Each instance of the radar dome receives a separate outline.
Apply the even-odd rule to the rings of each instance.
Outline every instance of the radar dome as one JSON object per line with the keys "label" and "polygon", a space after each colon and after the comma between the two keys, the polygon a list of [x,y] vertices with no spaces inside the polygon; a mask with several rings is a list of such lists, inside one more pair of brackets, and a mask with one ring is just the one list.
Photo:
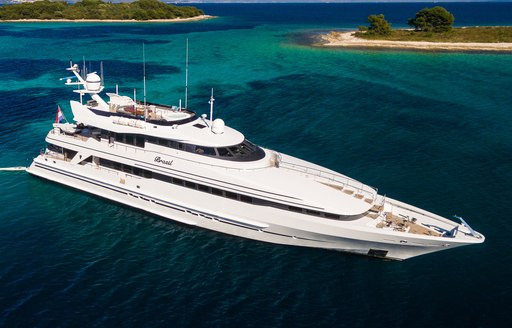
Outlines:
{"label": "radar dome", "polygon": [[90,91],[100,91],[101,87],[101,78],[95,73],[89,73],[91,74],[87,74],[86,85],[86,89]]}
{"label": "radar dome", "polygon": [[212,132],[216,134],[223,134],[224,132],[225,124],[223,120],[218,118],[213,121],[212,128]]}

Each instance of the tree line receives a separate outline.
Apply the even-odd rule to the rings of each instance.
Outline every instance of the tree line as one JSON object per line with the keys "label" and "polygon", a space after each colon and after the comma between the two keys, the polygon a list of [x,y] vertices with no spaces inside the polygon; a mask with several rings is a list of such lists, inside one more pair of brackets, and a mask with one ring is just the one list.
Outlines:
{"label": "tree line", "polygon": [[162,19],[188,18],[203,15],[203,11],[197,8],[189,6],[176,6],[166,4],[157,0],[139,0],[129,3],[118,3],[116,4],[104,2],[100,0],[83,0],[74,4],[69,4],[64,1],[58,1],[43,0],[30,3],[24,3],[0,6],[0,20],[11,20],[38,19],[42,20],[61,19],[77,20],[84,19],[113,20],[137,20],[141,21],[145,20]]}
{"label": "tree line", "polygon": [[[408,19],[408,25],[414,28],[415,31],[433,33],[441,33],[450,31],[454,22],[454,16],[444,8],[439,6],[431,8],[425,8],[416,13],[415,18]],[[360,26],[358,30],[363,31],[370,35],[388,35],[392,33],[391,25],[385,18],[383,14],[371,15],[366,19],[370,26]]]}

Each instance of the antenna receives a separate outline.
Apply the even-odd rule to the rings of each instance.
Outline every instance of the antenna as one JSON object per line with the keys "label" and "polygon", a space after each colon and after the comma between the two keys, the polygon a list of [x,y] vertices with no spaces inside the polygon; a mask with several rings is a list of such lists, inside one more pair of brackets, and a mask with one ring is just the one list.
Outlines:
{"label": "antenna", "polygon": [[86,69],[85,55],[84,57],[83,55],[83,65],[82,78],[85,80],[87,76]]}
{"label": "antenna", "polygon": [[186,79],[185,84],[186,82],[185,89],[185,109],[189,108],[188,107],[188,37],[186,40]]}
{"label": "antenna", "polygon": [[210,131],[212,128],[213,112],[213,108],[215,99],[213,97],[213,87],[211,90],[211,97],[209,102],[210,106]]}
{"label": "antenna", "polygon": [[100,72],[101,86],[104,86],[104,80],[103,65],[103,61],[101,61],[100,64]]}
{"label": "antenna", "polygon": [[144,104],[144,118],[146,122],[147,115],[146,96],[146,74],[145,55],[145,44],[143,41],[143,76],[144,74],[143,80],[143,84],[144,92],[143,90]]}

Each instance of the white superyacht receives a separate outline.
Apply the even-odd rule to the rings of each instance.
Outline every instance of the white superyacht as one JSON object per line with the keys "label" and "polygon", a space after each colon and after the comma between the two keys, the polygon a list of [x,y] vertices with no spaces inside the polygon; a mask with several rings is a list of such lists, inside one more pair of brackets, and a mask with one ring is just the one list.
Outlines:
{"label": "white superyacht", "polygon": [[31,174],[192,226],[196,226],[228,234],[271,243],[330,249],[382,258],[401,260],[437,251],[484,242],[484,236],[474,230],[462,219],[457,223],[424,210],[378,194],[376,189],[336,172],[300,159],[255,145],[245,138],[243,134],[225,125],[221,119],[213,119],[213,94],[210,100],[210,117],[199,116],[186,108],[142,102],[116,93],[107,93],[109,100],[105,101],[100,95],[104,88],[102,78],[95,73],[81,75],[77,65],[69,64],[76,81],[67,78],[66,85],[75,85],[81,101],[70,101],[75,123],[61,123],[59,117],[46,137],[47,147],[33,161],[27,171]]}

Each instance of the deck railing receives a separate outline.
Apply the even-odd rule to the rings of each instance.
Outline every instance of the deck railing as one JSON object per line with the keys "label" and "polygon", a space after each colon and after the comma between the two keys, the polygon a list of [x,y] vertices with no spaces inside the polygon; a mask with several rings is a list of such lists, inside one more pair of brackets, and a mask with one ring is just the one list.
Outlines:
{"label": "deck railing", "polygon": [[318,182],[335,183],[340,185],[344,188],[348,187],[354,191],[357,194],[363,195],[367,199],[375,200],[377,196],[377,189],[366,185],[363,183],[349,177],[332,173],[314,168],[308,167],[303,165],[291,163],[280,160],[279,163],[279,167],[300,172],[306,174],[310,175],[321,180]]}
{"label": "deck railing", "polygon": [[[340,186],[344,188],[348,187],[350,190],[354,191],[355,195],[363,195],[365,199],[369,199],[373,202],[376,198],[377,194],[377,189],[366,185],[354,179],[341,175],[309,167],[303,165],[286,162],[282,160],[282,156],[279,152],[268,149],[272,155],[269,163],[271,166],[280,167],[311,175],[323,182],[333,184],[333,187]],[[111,143],[107,140],[102,139],[101,142],[108,142],[110,147],[114,147],[116,149],[124,149],[124,151],[134,153],[146,153],[159,154],[159,152],[153,151],[149,151],[143,148],[132,145],[116,142]],[[236,170],[240,171],[249,170],[257,170],[265,167],[247,169],[249,168],[236,168],[208,163],[210,166],[222,168],[228,170]],[[67,136],[85,141],[90,137],[77,135],[69,135]],[[203,162],[187,159],[191,162],[194,162],[200,164],[206,164]],[[51,134],[62,134],[52,129]],[[166,156],[175,157],[173,154],[165,154]]]}

